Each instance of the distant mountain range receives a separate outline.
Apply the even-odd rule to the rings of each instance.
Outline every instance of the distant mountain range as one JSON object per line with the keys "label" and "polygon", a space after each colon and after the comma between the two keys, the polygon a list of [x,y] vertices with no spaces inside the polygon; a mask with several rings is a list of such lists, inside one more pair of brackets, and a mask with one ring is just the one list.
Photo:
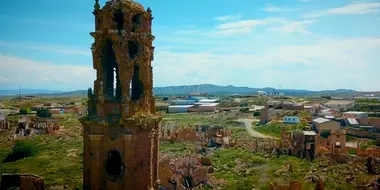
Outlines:
{"label": "distant mountain range", "polygon": [[[343,89],[320,91],[301,90],[285,89],[263,88],[235,87],[231,85],[225,86],[221,86],[210,84],[203,84],[201,85],[185,85],[179,86],[157,87],[153,89],[155,95],[158,96],[185,95],[192,92],[208,93],[210,95],[226,95],[235,94],[244,95],[253,94],[260,90],[268,93],[273,92],[279,93],[283,93],[290,96],[318,96],[322,95],[339,96],[351,96],[356,93],[360,93],[353,90]],[[22,89],[21,93],[24,97],[25,95],[48,96],[83,96],[83,97],[87,95],[87,90],[81,90],[66,92],[55,90],[31,89]],[[19,96],[19,90],[0,90],[0,96]]]}
{"label": "distant mountain range", "polygon": [[10,96],[19,95],[20,91],[22,95],[26,95],[43,94],[60,93],[62,93],[63,92],[58,90],[54,90],[36,89],[21,89],[21,92],[19,89],[5,90],[1,90],[0,88],[0,96]]}

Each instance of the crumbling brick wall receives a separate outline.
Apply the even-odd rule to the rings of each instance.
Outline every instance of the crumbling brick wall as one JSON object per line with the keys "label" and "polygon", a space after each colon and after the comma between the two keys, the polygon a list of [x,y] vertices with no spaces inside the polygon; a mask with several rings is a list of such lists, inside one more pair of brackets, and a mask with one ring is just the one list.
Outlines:
{"label": "crumbling brick wall", "polygon": [[363,157],[367,157],[372,155],[372,156],[380,158],[380,149],[374,149],[374,148],[362,150],[359,146],[356,152],[357,156]]}
{"label": "crumbling brick wall", "polygon": [[160,161],[159,170],[159,177],[162,185],[168,188],[172,187],[173,183],[177,184],[176,185],[176,189],[183,189],[183,185],[182,187],[184,177],[189,176],[192,178],[193,185],[196,186],[204,182],[208,182],[208,175],[209,167],[202,165],[199,156],[188,156],[182,158],[170,160],[168,159],[164,159]]}
{"label": "crumbling brick wall", "polygon": [[1,178],[2,178],[0,188],[0,190],[5,190],[11,188],[19,188],[22,190],[26,190],[30,189],[35,190],[44,190],[44,179],[38,176],[33,175],[13,174],[3,174]]}

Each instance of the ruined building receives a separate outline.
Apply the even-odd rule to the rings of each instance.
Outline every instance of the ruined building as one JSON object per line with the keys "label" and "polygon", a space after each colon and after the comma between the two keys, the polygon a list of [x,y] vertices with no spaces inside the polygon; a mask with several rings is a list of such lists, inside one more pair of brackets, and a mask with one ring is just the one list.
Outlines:
{"label": "ruined building", "polygon": [[9,129],[10,127],[10,123],[6,115],[4,115],[0,114],[0,129]]}
{"label": "ruined building", "polygon": [[108,2],[101,8],[97,0],[94,7],[95,23],[95,31],[90,34],[95,40],[91,47],[93,56],[93,66],[97,73],[94,83],[94,91],[88,89],[88,115],[80,119],[83,126],[84,152],[84,159],[83,184],[85,189],[158,189],[158,148],[159,144],[158,135],[158,124],[161,117],[155,114],[155,101],[152,91],[153,83],[152,62],[154,48],[152,44],[154,37],[151,33],[152,14],[150,8],[145,11],[141,4],[126,0],[115,0]]}

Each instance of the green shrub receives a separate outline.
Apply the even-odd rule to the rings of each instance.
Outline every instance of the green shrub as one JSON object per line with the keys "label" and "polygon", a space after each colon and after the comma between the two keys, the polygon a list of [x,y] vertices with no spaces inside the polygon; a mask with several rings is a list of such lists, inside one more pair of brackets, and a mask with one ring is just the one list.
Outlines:
{"label": "green shrub", "polygon": [[43,108],[38,110],[37,110],[36,114],[38,117],[47,118],[51,118],[52,114],[48,109]]}
{"label": "green shrub", "polygon": [[30,108],[21,108],[19,111],[20,114],[22,115],[26,115],[30,113],[31,112]]}
{"label": "green shrub", "polygon": [[38,145],[28,140],[18,140],[12,149],[12,150],[5,159],[4,162],[10,162],[18,160],[26,157],[30,157],[33,156],[39,152],[39,150]]}

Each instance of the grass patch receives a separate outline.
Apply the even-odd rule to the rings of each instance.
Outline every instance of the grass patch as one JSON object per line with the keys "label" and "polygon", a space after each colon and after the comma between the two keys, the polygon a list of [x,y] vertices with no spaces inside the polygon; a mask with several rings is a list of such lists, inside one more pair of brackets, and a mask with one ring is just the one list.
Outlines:
{"label": "grass patch", "polygon": [[260,126],[255,128],[255,130],[259,132],[270,136],[279,137],[281,136],[281,133],[283,126],[282,124],[269,123],[271,124]]}
{"label": "grass patch", "polygon": [[[39,152],[33,156],[17,160],[18,161],[4,163],[0,165],[0,173],[30,173],[38,175],[45,178],[45,183],[48,188],[55,186],[62,186],[66,185],[69,189],[74,189],[81,188],[82,184],[82,166],[83,156],[82,158],[83,144],[82,139],[80,136],[73,138],[73,137],[53,135],[41,135],[39,136],[35,136],[28,140],[31,145],[39,147]],[[7,155],[6,153],[12,150],[13,144],[0,144],[0,159],[4,159]],[[24,145],[18,147],[26,147]],[[17,141],[15,145],[17,146]],[[24,150],[24,148],[19,149]]]}
{"label": "grass patch", "polygon": [[[269,189],[269,183],[274,182],[280,183],[283,182],[289,182],[292,180],[302,180],[307,172],[309,171],[310,166],[310,162],[303,159],[299,159],[295,157],[282,156],[278,159],[274,158],[265,158],[265,156],[261,154],[254,154],[246,150],[234,149],[221,149],[216,151],[211,158],[213,162],[213,166],[215,170],[214,177],[219,179],[223,179],[225,183],[222,188],[225,189],[235,189],[250,190],[254,187],[260,189]],[[283,169],[287,164],[291,164],[293,168],[293,172],[277,172]]]}
{"label": "grass patch", "polygon": [[35,142],[28,140],[17,140],[15,144],[11,151],[6,157],[3,162],[5,163],[9,162],[13,162],[26,157],[31,157],[35,155],[39,152],[39,148],[38,146]]}
{"label": "grass patch", "polygon": [[187,154],[192,153],[190,154],[196,153],[196,145],[190,142],[178,142],[172,143],[165,141],[161,141],[160,144],[159,151],[162,153],[169,154],[172,156],[183,156]]}
{"label": "grass patch", "polygon": [[274,123],[269,123],[269,124],[256,127],[255,130],[261,133],[271,136],[276,137],[280,137],[283,129],[286,128],[287,131],[298,131],[309,130],[307,126],[307,124],[303,123],[296,124],[292,124]]}

